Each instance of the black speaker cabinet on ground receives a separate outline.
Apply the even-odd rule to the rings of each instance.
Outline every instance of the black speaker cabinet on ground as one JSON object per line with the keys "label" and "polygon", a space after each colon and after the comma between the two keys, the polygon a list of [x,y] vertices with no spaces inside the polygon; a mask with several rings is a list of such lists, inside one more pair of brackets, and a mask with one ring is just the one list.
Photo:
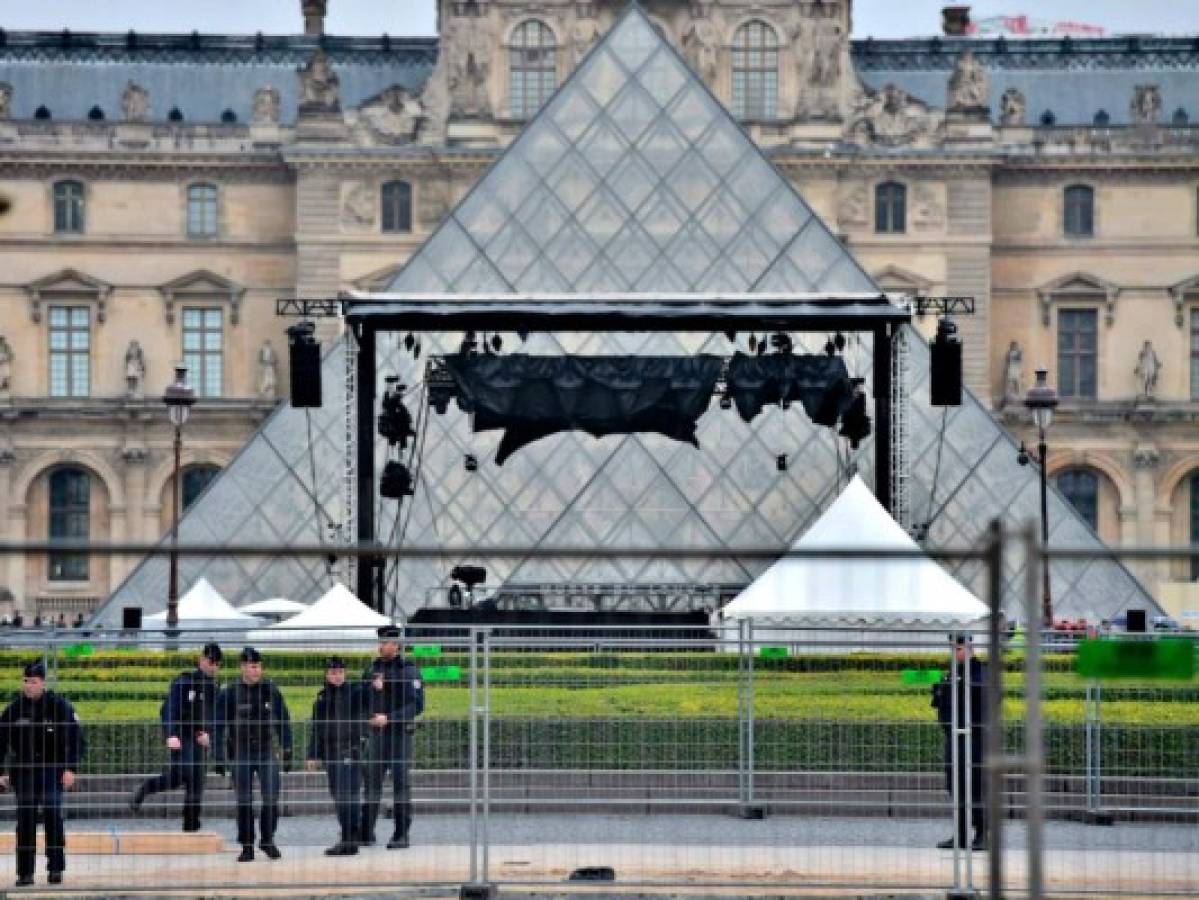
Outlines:
{"label": "black speaker cabinet on ground", "polygon": [[930,400],[932,406],[960,406],[962,402],[962,344],[956,336],[956,325],[947,319],[942,319],[938,326],[937,335],[930,345]]}
{"label": "black speaker cabinet on ground", "polygon": [[1146,611],[1143,609],[1128,609],[1127,616],[1126,630],[1130,633],[1144,633],[1146,630]]}
{"label": "black speaker cabinet on ground", "polygon": [[310,323],[302,323],[288,328],[289,346],[290,384],[291,404],[293,408],[318,408],[322,406],[322,394],[320,345],[313,336],[314,326]]}
{"label": "black speaker cabinet on ground", "polygon": [[142,626],[142,617],[143,611],[141,607],[122,607],[122,630],[140,630]]}

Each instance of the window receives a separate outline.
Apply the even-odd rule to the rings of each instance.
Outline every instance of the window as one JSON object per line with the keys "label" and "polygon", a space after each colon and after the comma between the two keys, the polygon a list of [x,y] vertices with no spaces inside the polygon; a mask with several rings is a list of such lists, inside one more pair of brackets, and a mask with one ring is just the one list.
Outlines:
{"label": "window", "polygon": [[541,21],[531,20],[523,23],[514,30],[509,52],[510,62],[510,104],[512,116],[516,118],[529,118],[549,99],[556,87],[556,47],[553,32]]}
{"label": "window", "polygon": [[1199,401],[1199,309],[1193,309],[1191,319],[1190,352],[1191,384],[1191,398]]}
{"label": "window", "polygon": [[223,341],[222,310],[218,309],[184,308],[183,313],[183,361],[188,370],[188,382],[196,392],[198,397],[218,397],[222,395]]}
{"label": "window", "polygon": [[[1190,499],[1190,532],[1192,544],[1199,544],[1199,472],[1195,472],[1189,477]],[[1192,557],[1191,564],[1191,581],[1199,581],[1199,558]]]}
{"label": "window", "polygon": [[[52,472],[49,482],[49,536],[50,540],[59,539],[87,540],[90,533],[90,477],[87,472],[74,468],[63,468]],[[54,553],[49,556],[49,579],[53,581],[85,581],[89,578],[88,555],[75,553]]]}
{"label": "window", "polygon": [[1093,530],[1098,532],[1098,502],[1099,480],[1097,474],[1084,469],[1065,470],[1056,477],[1057,488]]}
{"label": "window", "polygon": [[1064,310],[1059,311],[1058,346],[1058,391],[1063,398],[1095,398],[1097,394],[1097,310]]}
{"label": "window", "polygon": [[760,20],[753,20],[742,25],[734,34],[732,60],[732,96],[734,116],[743,119],[774,119],[777,111],[778,71],[778,42],[776,33],[768,24]]}
{"label": "window", "polygon": [[1067,237],[1091,237],[1094,233],[1094,190],[1088,185],[1072,185],[1065,188],[1064,203],[1064,231]]}
{"label": "window", "polygon": [[384,184],[381,190],[382,212],[382,231],[386,233],[408,233],[412,231],[412,193],[410,184],[404,181],[392,181]]}
{"label": "window", "polygon": [[181,509],[186,511],[219,473],[220,469],[215,466],[195,466],[184,471],[182,478]]}
{"label": "window", "polygon": [[875,187],[875,232],[882,234],[901,234],[906,232],[906,186],[896,182],[884,182]]}
{"label": "window", "polygon": [[54,233],[84,233],[84,185],[77,181],[59,181],[53,187],[54,203]]}
{"label": "window", "polygon": [[218,227],[218,192],[216,186],[209,184],[197,184],[187,187],[187,235],[192,238],[213,237],[217,235]]}
{"label": "window", "polygon": [[49,310],[49,327],[50,397],[87,397],[90,393],[90,311],[88,307],[63,306],[52,306]]}

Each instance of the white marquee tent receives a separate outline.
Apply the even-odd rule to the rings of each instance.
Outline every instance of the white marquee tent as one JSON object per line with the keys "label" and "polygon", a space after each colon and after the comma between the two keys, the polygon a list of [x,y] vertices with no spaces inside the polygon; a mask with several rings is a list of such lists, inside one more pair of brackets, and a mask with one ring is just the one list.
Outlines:
{"label": "white marquee tent", "polygon": [[[765,628],[775,626],[803,628],[865,626],[893,629],[937,631],[965,627],[978,623],[989,613],[987,607],[933,560],[923,555],[908,558],[782,557],[721,610],[722,620],[751,619]],[[797,550],[920,550],[919,546],[889,515],[857,475],[837,499],[793,546]],[[798,635],[774,633],[783,642],[798,639]]]}
{"label": "white marquee tent", "polygon": [[280,623],[250,633],[249,640],[253,643],[278,643],[284,641],[330,646],[330,642],[343,646],[369,643],[375,640],[378,626],[391,623],[391,619],[368,607],[341,583],[336,583],[329,591],[302,612]]}
{"label": "white marquee tent", "polygon": [[[224,631],[253,628],[262,624],[261,619],[238,610],[229,603],[205,578],[201,577],[179,600],[178,609],[179,629],[186,631]],[[142,628],[147,631],[160,631],[166,628],[167,613],[164,611],[144,618]]]}

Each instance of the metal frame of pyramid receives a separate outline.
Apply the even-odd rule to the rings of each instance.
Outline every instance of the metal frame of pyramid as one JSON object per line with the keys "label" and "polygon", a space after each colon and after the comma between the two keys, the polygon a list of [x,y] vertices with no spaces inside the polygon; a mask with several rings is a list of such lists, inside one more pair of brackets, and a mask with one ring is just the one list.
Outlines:
{"label": "metal frame of pyramid", "polygon": [[[625,293],[878,293],[878,288],[634,4],[402,270],[387,290],[401,294]],[[455,410],[424,417],[417,495],[398,518],[394,502],[380,501],[374,513],[386,544],[412,546],[528,546],[531,555],[490,564],[493,583],[747,584],[769,563],[712,554],[710,559],[588,557],[592,547],[787,548],[835,497],[852,468],[873,479],[872,441],[848,459],[829,432],[794,412],[769,408],[748,427],[734,416],[708,413],[698,423],[699,450],[651,435],[592,437],[569,431],[530,445],[497,469],[484,462],[500,439],[472,433],[467,416]],[[183,518],[181,543],[277,543],[282,547],[321,540],[311,511],[314,503],[353,542],[354,511],[344,486],[354,457],[342,384],[353,388],[355,342],[342,341],[324,358],[325,407],[311,412],[280,407]],[[1015,442],[978,400],[966,393],[962,406],[944,411],[929,404],[927,346],[911,332],[905,384],[911,506],[931,523],[929,546],[978,546],[991,518],[1014,529],[1039,516],[1038,472],[1017,464]],[[271,595],[313,600],[329,586],[323,560],[183,558],[183,584],[203,575],[234,602]],[[1115,560],[1055,560],[1051,568],[1056,610],[1066,617],[1110,618],[1130,607],[1156,607],[1137,580]],[[543,333],[531,335],[522,350],[529,353],[686,355],[744,349],[746,335],[673,331],[650,333]],[[475,560],[448,555],[406,561],[391,573],[396,612],[412,612],[445,590],[452,565]],[[165,606],[166,560],[144,560],[93,619],[118,628],[123,605],[152,612]],[[1052,546],[1102,548],[1101,542],[1056,490],[1049,496]],[[423,371],[398,334],[379,336],[379,377],[392,373],[417,386]],[[1004,603],[1018,610],[1026,562],[1015,552],[1003,560]],[[870,339],[852,337],[845,353],[852,373],[869,378],[874,358]],[[425,356],[456,351],[462,333],[423,333]],[[981,591],[981,563],[946,564],[965,585]],[[541,547],[576,548],[570,558],[550,559],[535,553]],[[386,444],[371,446],[376,467],[386,458]],[[464,470],[465,453],[481,460],[477,473]],[[784,472],[773,465],[780,452],[794,461]]]}

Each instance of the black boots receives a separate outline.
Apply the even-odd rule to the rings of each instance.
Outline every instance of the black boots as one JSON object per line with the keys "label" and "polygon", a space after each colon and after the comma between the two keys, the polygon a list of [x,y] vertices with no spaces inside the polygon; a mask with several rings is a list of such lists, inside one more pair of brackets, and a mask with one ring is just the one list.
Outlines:
{"label": "black boots", "polygon": [[388,842],[387,849],[401,849],[408,848],[410,844],[407,834],[403,834],[396,832]]}
{"label": "black boots", "polygon": [[243,844],[241,853],[237,859],[238,862],[249,862],[254,860],[255,856],[254,849],[252,844]]}
{"label": "black boots", "polygon": [[143,782],[132,794],[128,802],[128,806],[131,811],[135,813],[139,812],[146,796],[145,784]]}

